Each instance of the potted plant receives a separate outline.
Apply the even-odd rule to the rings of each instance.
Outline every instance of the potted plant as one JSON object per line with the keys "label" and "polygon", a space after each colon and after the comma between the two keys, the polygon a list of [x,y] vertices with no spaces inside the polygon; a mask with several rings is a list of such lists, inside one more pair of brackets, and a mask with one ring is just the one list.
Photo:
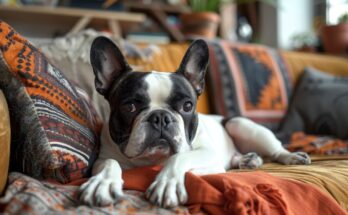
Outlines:
{"label": "potted plant", "polygon": [[296,51],[310,52],[314,52],[316,51],[316,47],[318,44],[317,36],[314,33],[310,32],[304,32],[293,35],[291,38],[293,47]]}
{"label": "potted plant", "polygon": [[182,26],[181,30],[185,36],[199,36],[204,37],[210,39],[214,38],[216,36],[220,18],[217,12],[220,6],[221,0],[189,0],[189,5],[192,9],[192,13],[188,13],[182,14],[180,18]]}
{"label": "potted plant", "polygon": [[[276,7],[277,5],[277,0],[188,0],[189,5],[192,9],[192,13],[186,13],[181,15],[181,23],[182,27],[181,29],[185,36],[197,36],[204,37],[210,39],[215,38],[217,33],[218,25],[219,27],[220,17],[217,12],[221,9],[224,3],[226,7],[229,4],[238,4],[260,2],[264,2]],[[230,12],[233,13],[233,10]]]}
{"label": "potted plant", "polygon": [[337,55],[346,54],[348,51],[348,13],[346,13],[341,16],[340,17],[338,21],[339,21],[337,25],[329,25],[325,26],[322,28],[321,37],[323,45],[325,52],[332,54],[339,54]]}

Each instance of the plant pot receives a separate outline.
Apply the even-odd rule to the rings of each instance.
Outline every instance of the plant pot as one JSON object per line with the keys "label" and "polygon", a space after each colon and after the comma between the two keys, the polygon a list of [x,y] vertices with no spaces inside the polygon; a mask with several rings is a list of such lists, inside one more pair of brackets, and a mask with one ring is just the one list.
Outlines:
{"label": "plant pot", "polygon": [[204,37],[208,39],[212,39],[216,37],[217,33],[218,26],[220,21],[220,18],[218,14],[211,12],[196,12],[198,13],[194,13],[182,14],[180,18],[181,20],[182,27],[181,29],[184,35],[188,37],[196,36],[200,37]]}
{"label": "plant pot", "polygon": [[325,26],[322,28],[321,37],[323,44],[324,50],[328,53],[333,54],[337,54],[339,55],[348,53],[348,24],[344,23],[344,24],[333,25],[329,26]]}
{"label": "plant pot", "polygon": [[300,47],[295,49],[295,51],[303,52],[307,52],[314,53],[316,52],[316,47],[307,45],[304,45]]}

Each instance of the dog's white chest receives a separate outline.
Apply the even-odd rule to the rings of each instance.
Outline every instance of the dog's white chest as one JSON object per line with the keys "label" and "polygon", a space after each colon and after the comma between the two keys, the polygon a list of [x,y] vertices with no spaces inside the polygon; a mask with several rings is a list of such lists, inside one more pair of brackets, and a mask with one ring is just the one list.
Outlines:
{"label": "dog's white chest", "polygon": [[[212,115],[198,114],[199,118],[199,122],[196,135],[193,141],[192,145],[194,150],[202,147],[207,148],[205,147],[211,148],[211,152],[220,156],[220,160],[226,163],[222,164],[225,168],[229,168],[231,159],[233,155],[237,152],[237,150],[232,140],[222,125],[221,122],[223,118],[222,116]],[[204,159],[209,159],[207,158],[201,158]]]}

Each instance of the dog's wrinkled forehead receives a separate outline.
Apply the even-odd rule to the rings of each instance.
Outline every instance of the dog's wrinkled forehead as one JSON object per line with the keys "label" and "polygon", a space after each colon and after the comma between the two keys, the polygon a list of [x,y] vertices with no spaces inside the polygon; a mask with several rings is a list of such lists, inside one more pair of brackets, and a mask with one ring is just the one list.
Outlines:
{"label": "dog's wrinkled forehead", "polygon": [[195,98],[196,96],[195,92],[193,88],[189,82],[183,77],[177,74],[168,72],[162,72],[153,71],[149,72],[133,72],[131,73],[116,85],[113,87],[110,100],[122,100],[135,97],[140,98],[149,105],[149,108],[155,109],[164,108],[168,107],[171,99],[180,99],[180,97],[186,97]]}
{"label": "dog's wrinkled forehead", "polygon": [[147,88],[147,90],[146,90],[150,100],[150,108],[157,108],[165,106],[164,102],[167,101],[170,96],[173,87],[173,83],[170,77],[170,73],[163,73],[161,74],[157,72],[152,72],[146,76],[144,80],[146,84]]}
{"label": "dog's wrinkled forehead", "polygon": [[[144,80],[148,89],[146,90],[150,100],[150,108],[158,108],[170,106],[170,100],[174,97],[195,97],[194,89],[186,79],[174,73],[160,72],[153,71],[147,75]],[[175,98],[178,99],[180,98]]]}

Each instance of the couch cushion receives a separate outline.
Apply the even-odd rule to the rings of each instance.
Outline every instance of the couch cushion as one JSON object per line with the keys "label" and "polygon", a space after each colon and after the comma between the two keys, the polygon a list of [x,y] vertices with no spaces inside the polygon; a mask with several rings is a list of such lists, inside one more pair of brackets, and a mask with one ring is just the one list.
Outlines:
{"label": "couch cushion", "polygon": [[307,134],[322,135],[326,135],[348,140],[348,117],[347,113],[348,107],[348,77],[344,77],[334,76],[330,74],[324,73],[312,68],[306,68],[299,81],[294,94],[286,116],[280,127],[279,133],[287,133],[291,134],[297,131],[302,131]]}
{"label": "couch cushion", "polygon": [[258,45],[244,44],[238,44],[225,41],[214,41],[210,43],[210,55],[211,59],[210,76],[210,84],[211,96],[213,104],[217,113],[228,117],[235,116],[244,116],[264,125],[273,130],[277,127],[279,122],[283,117],[288,105],[288,98],[291,92],[291,83],[289,80],[288,72],[280,55],[276,51],[266,47]]}
{"label": "couch cushion", "polygon": [[12,140],[11,149],[11,170],[20,171],[35,177],[53,178],[62,182],[66,182],[87,176],[91,166],[96,157],[98,149],[100,125],[98,118],[83,92],[70,83],[55,66],[50,63],[43,54],[5,23],[0,21],[0,70],[1,74],[0,87],[3,91],[8,101],[11,117]]}
{"label": "couch cushion", "polygon": [[1,90],[0,91],[0,150],[0,196],[6,184],[7,180],[9,163],[10,151],[10,135],[11,137],[10,121],[8,109],[6,100]]}

